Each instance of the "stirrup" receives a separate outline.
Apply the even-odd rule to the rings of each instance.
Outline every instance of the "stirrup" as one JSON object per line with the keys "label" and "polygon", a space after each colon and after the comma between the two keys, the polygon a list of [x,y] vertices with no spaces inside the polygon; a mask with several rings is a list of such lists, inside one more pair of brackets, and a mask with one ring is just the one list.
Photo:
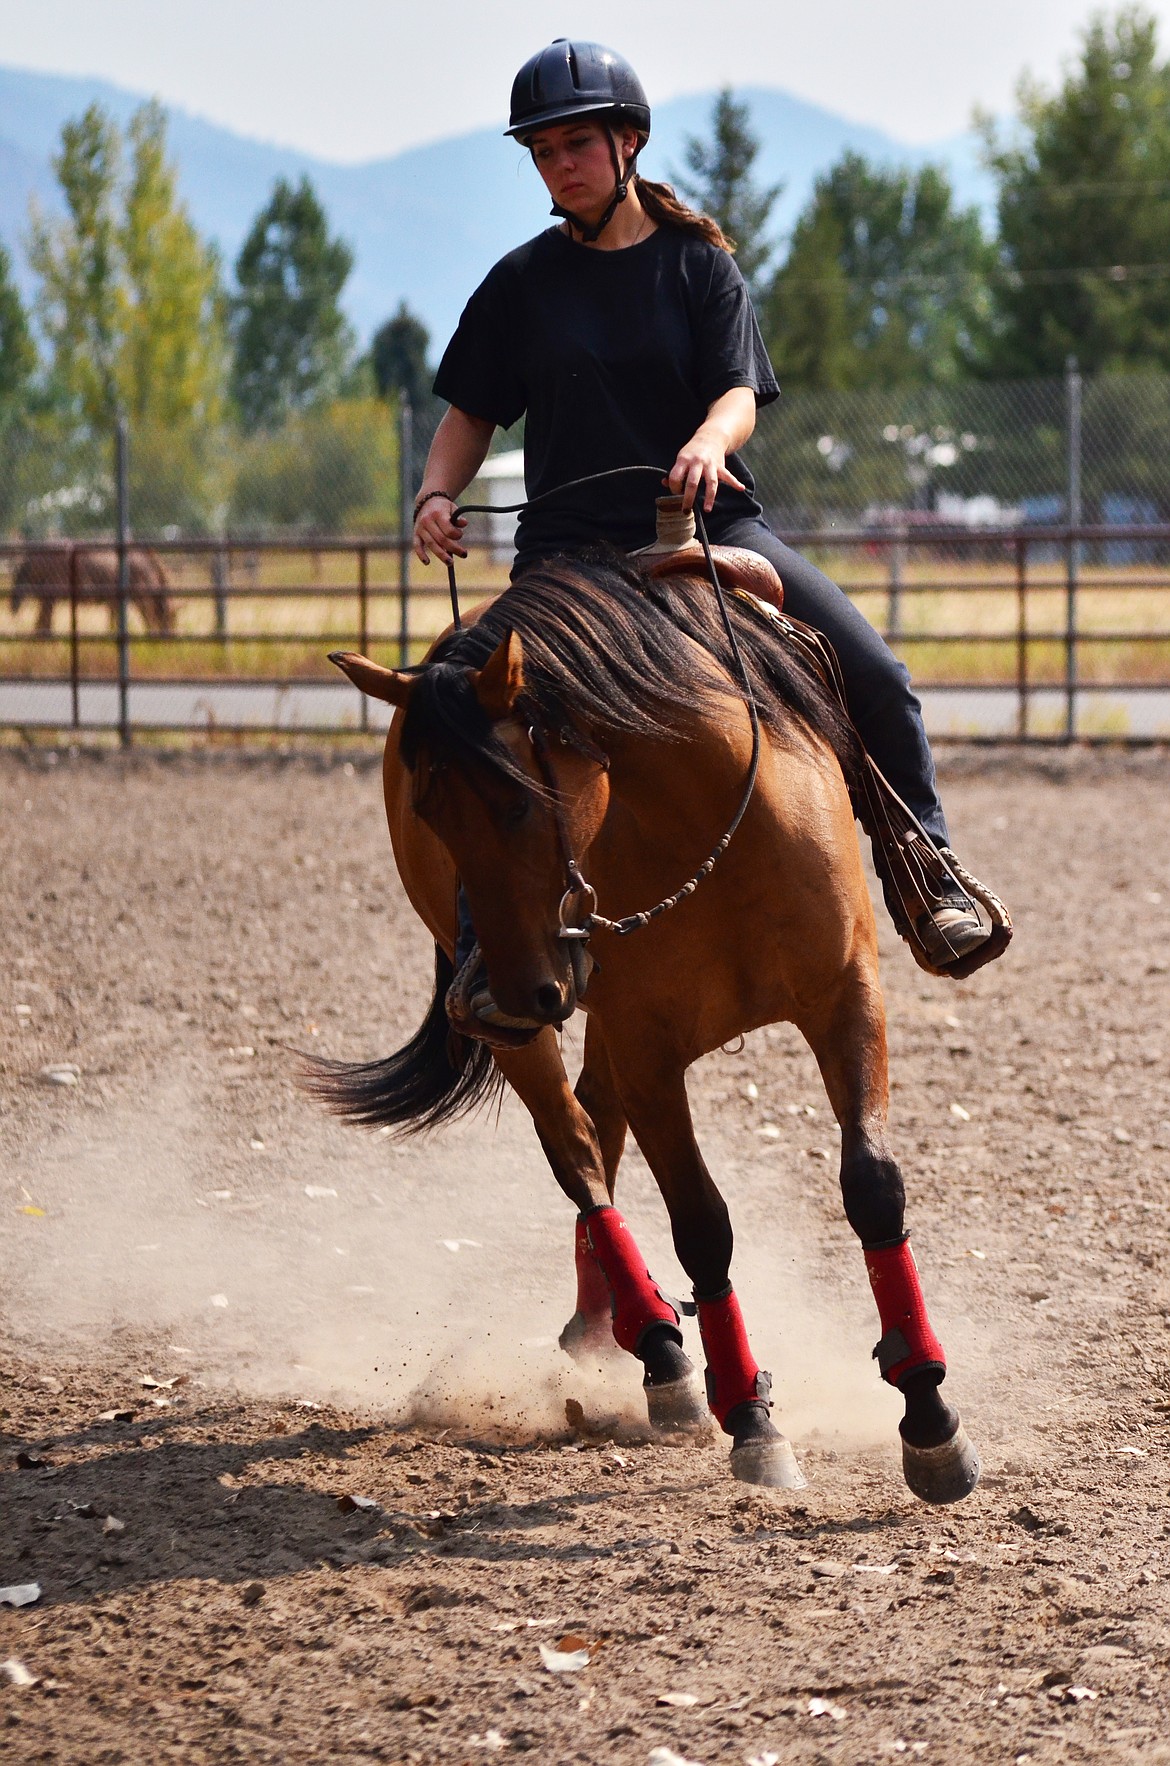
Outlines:
{"label": "stirrup", "polygon": [[1012,938],[1012,922],[1005,904],[961,864],[951,847],[936,847],[866,754],[861,819],[871,839],[875,863],[892,920],[920,967],[937,976],[964,979],[1002,954]]}
{"label": "stirrup", "polygon": [[450,984],[445,999],[445,1009],[452,1028],[457,1034],[497,1046],[511,1048],[515,1046],[515,1032],[528,1032],[541,1027],[536,1021],[511,1015],[501,1009],[492,994],[478,941]]}
{"label": "stirrup", "polygon": [[917,918],[914,930],[925,951],[935,965],[944,969],[948,964],[961,960],[982,945],[991,935],[992,926],[981,917],[975,904],[967,898],[955,895]]}
{"label": "stirrup", "polygon": [[980,922],[986,915],[987,929],[983,938],[973,939],[964,947],[957,928],[953,941],[956,953],[937,965],[936,972],[962,979],[1002,954],[1012,937],[1013,927],[1007,907],[992,891],[963,866],[950,847],[938,848],[938,854],[950,875],[970,899]]}

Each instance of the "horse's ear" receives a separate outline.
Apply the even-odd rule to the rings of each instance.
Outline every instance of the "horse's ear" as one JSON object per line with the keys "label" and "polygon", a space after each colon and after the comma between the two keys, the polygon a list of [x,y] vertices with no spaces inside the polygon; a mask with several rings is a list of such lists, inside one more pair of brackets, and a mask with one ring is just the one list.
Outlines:
{"label": "horse's ear", "polygon": [[406,706],[415,683],[415,677],[387,669],[358,654],[337,652],[330,654],[328,659],[346,674],[349,679],[366,695],[399,707]]}
{"label": "horse's ear", "polygon": [[510,715],[524,686],[523,653],[520,636],[510,629],[506,636],[479,671],[474,671],[471,678],[475,693],[483,710],[493,722]]}

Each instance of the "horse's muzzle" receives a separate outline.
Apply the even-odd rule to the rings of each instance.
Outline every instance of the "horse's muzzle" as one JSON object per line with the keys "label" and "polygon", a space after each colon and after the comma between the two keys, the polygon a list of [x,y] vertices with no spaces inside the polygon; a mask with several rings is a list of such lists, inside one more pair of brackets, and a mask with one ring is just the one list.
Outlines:
{"label": "horse's muzzle", "polygon": [[572,978],[565,984],[549,982],[541,984],[536,990],[534,1003],[536,1008],[534,1015],[543,1024],[560,1025],[570,1017],[576,1008],[577,996]]}
{"label": "horse's muzzle", "polygon": [[524,1047],[548,1027],[558,1027],[572,1015],[578,1000],[573,967],[562,982],[548,975],[503,1002],[495,998],[478,944],[453,980],[446,996],[446,1013],[455,1031],[501,1049]]}

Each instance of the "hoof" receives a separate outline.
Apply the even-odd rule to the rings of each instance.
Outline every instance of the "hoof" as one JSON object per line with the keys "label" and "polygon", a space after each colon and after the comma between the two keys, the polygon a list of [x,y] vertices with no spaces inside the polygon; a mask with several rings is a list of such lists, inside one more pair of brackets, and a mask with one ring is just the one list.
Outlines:
{"label": "hoof", "polygon": [[649,1421],[656,1430],[671,1433],[688,1433],[707,1432],[711,1426],[711,1419],[704,1392],[698,1379],[693,1374],[675,1380],[658,1384],[644,1384]]}
{"label": "hoof", "polygon": [[945,1504],[962,1500],[976,1488],[982,1472],[978,1454],[961,1424],[947,1442],[932,1448],[920,1448],[903,1441],[902,1447],[904,1476],[909,1489],[922,1500],[935,1504]]}
{"label": "hoof", "polygon": [[778,1434],[775,1438],[748,1441],[731,1449],[730,1464],[733,1477],[741,1481],[759,1486],[794,1490],[806,1487],[806,1481],[800,1469],[789,1441]]}

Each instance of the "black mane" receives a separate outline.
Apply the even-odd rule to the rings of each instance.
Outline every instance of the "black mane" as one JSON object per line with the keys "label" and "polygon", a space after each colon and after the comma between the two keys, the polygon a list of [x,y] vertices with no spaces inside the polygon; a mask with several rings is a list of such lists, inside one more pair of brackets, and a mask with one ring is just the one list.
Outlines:
{"label": "black mane", "polygon": [[[524,654],[525,693],[517,709],[554,731],[567,722],[585,727],[603,747],[608,734],[675,738],[697,705],[713,708],[744,700],[714,595],[648,577],[633,561],[607,547],[548,561],[526,572],[470,626],[445,638],[421,672],[402,729],[402,755],[412,767],[421,746],[457,762],[478,761],[527,785],[532,781],[519,767],[477,701],[467,671],[482,666],[511,630],[520,636]],[[762,723],[781,741],[795,717],[828,741],[851,785],[859,765],[856,734],[821,681],[768,615],[737,594],[727,596],[729,610]]]}

